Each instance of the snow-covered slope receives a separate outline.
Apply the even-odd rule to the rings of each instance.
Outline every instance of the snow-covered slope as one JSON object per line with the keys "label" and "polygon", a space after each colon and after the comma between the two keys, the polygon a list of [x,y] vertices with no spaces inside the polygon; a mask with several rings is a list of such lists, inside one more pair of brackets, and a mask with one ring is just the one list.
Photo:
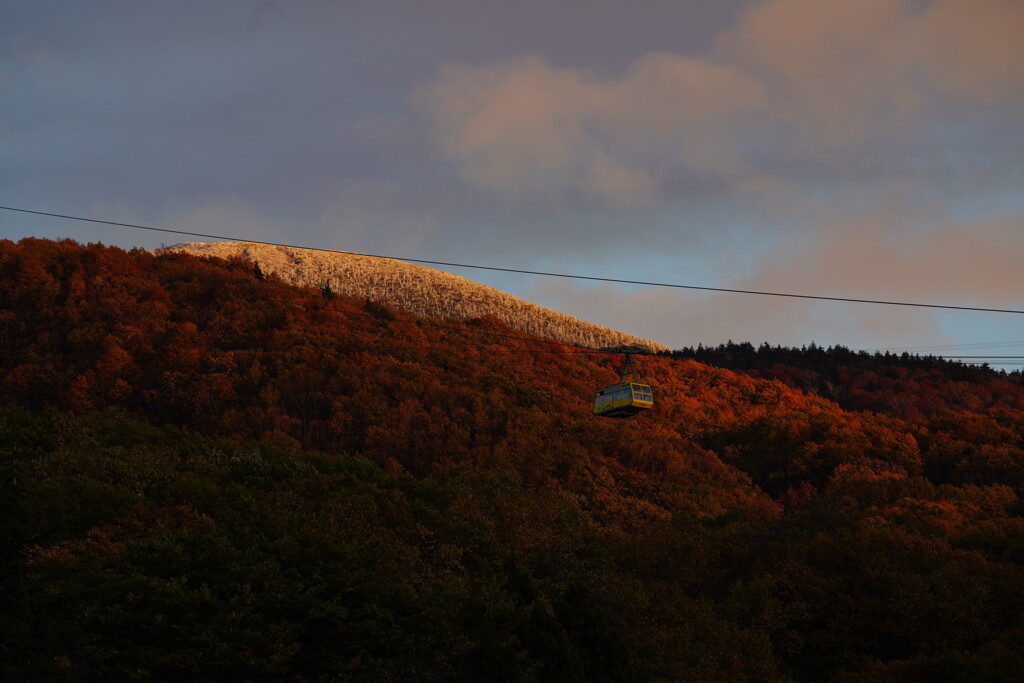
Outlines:
{"label": "snow-covered slope", "polygon": [[654,350],[665,350],[664,345],[577,319],[571,316],[524,301],[501,291],[449,273],[400,261],[364,256],[241,242],[192,243],[177,244],[168,249],[224,258],[239,256],[258,265],[264,273],[273,273],[288,283],[320,287],[328,285],[332,291],[366,299],[428,317],[458,319],[470,319],[490,315],[521,331],[556,340],[595,348],[637,345]]}

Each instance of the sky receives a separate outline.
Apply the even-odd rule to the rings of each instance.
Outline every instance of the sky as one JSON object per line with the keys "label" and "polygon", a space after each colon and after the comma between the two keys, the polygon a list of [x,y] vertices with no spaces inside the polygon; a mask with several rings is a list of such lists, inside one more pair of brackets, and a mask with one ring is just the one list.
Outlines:
{"label": "sky", "polygon": [[[1019,0],[523,0],[236,0],[34,2],[0,2],[0,205],[234,237],[420,259],[685,285],[1024,310],[1024,3]],[[1024,316],[828,302],[593,282],[450,268],[452,272],[572,315],[680,348],[729,340],[957,354],[1024,355]],[[189,238],[0,211],[0,239],[31,236],[153,248]]]}

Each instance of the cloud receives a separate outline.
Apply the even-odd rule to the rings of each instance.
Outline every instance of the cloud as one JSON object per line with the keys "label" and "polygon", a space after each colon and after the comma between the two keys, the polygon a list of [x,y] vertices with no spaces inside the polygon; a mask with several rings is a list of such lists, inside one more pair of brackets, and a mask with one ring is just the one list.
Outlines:
{"label": "cloud", "polygon": [[743,283],[742,287],[799,293],[983,307],[1019,307],[1019,292],[1024,291],[1024,270],[1020,265],[1020,254],[1024,253],[1024,214],[996,215],[969,220],[954,221],[929,229],[920,229],[913,214],[883,208],[852,219],[834,222],[821,231],[816,239],[792,236],[782,240],[760,271]]}
{"label": "cloud", "polygon": [[572,192],[613,205],[638,205],[650,200],[657,186],[658,163],[646,163],[669,150],[673,163],[683,158],[685,164],[704,172],[719,173],[728,171],[728,148],[723,137],[737,112],[749,112],[763,97],[757,84],[734,70],[661,52],[636,61],[621,79],[601,79],[584,71],[554,68],[538,57],[519,58],[484,67],[450,66],[443,68],[440,79],[416,90],[412,100],[428,115],[435,143],[459,168],[464,180],[512,198],[555,199]]}
{"label": "cloud", "polygon": [[948,339],[941,331],[937,313],[927,310],[916,311],[911,316],[903,309],[736,294],[651,288],[629,291],[608,283],[595,287],[573,282],[545,281],[534,286],[528,297],[538,303],[571,313],[578,317],[663,343],[673,348],[724,343],[729,340],[800,346],[814,341],[821,345],[843,344],[855,348],[872,348],[942,342]]}
{"label": "cloud", "polygon": [[[722,279],[697,281],[680,276],[671,282],[758,291],[994,308],[1020,308],[1019,292],[1024,291],[1024,269],[1020,268],[1019,255],[1024,252],[1024,213],[989,216],[970,220],[949,220],[925,230],[922,225],[937,220],[935,213],[885,206],[855,218],[845,218],[821,225],[816,237],[796,228],[779,239],[774,251],[750,272],[735,271],[736,257],[726,252],[708,255]],[[863,304],[659,288],[629,289],[613,284],[592,285],[564,280],[539,280],[526,297],[584,319],[652,339],[676,348],[702,343],[709,346],[729,340],[803,345],[813,340],[824,346],[839,343],[859,349],[943,343],[954,340],[944,331],[951,322],[957,326],[1000,325],[1011,322],[989,314]]]}
{"label": "cloud", "polygon": [[866,0],[825,3],[815,0],[774,0],[754,6],[718,42],[716,58],[753,74],[773,93],[772,114],[802,132],[797,139],[808,146],[850,147],[877,136],[905,132],[908,126],[919,126],[940,115],[942,103],[977,109],[999,103],[1021,108],[1024,74],[1019,66],[1024,59],[1024,41],[1019,40],[1020,27],[1024,26],[1024,5],[1016,0],[982,0],[968,3],[960,0],[937,0],[920,9],[911,0]]}
{"label": "cloud", "polygon": [[883,121],[887,124],[899,123],[914,117],[923,105],[916,89],[907,87],[908,19],[902,0],[863,0],[856,2],[823,3],[818,0],[777,0],[756,5],[741,17],[736,27],[720,38],[717,57],[755,74],[772,92],[772,115],[800,130],[797,139],[842,146],[860,142]]}
{"label": "cloud", "polygon": [[1024,44],[1017,35],[1024,24],[1024,4],[1016,0],[936,0],[923,7],[910,0],[861,0],[857,2],[822,2],[818,0],[772,0],[751,6],[719,39],[710,54],[699,59],[661,51],[640,56],[618,77],[599,77],[584,70],[559,68],[538,57],[519,57],[481,66],[450,65],[442,69],[439,78],[416,89],[411,99],[427,119],[435,145],[455,164],[464,181],[514,200],[554,200],[574,196],[615,206],[639,206],[653,201],[671,176],[686,175],[721,182],[744,192],[776,195],[786,180],[821,182],[820,166],[880,167],[919,138],[979,120],[989,126],[995,113],[1013,130],[1024,101]]}
{"label": "cloud", "polygon": [[938,86],[959,97],[983,104],[1009,104],[1019,110],[1024,92],[1024,43],[1021,39],[1021,32],[1024,27],[1024,4],[1016,0],[974,0],[968,3],[957,0],[936,0],[929,9],[919,17],[926,53],[920,60],[931,66],[931,76]]}

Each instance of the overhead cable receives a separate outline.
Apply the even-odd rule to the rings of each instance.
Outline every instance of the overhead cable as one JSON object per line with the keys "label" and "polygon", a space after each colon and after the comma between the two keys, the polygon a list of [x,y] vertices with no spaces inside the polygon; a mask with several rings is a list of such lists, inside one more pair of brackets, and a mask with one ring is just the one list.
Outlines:
{"label": "overhead cable", "polygon": [[[755,353],[708,350],[707,355],[699,357],[689,355],[677,350],[658,351],[636,347],[614,347],[596,348],[584,346],[570,342],[523,336],[478,329],[468,326],[457,326],[438,323],[425,318],[408,320],[395,317],[381,319],[391,323],[428,326],[451,331],[503,338],[533,343],[560,346],[559,350],[525,352],[531,355],[549,354],[558,355],[574,354],[591,355],[621,354],[627,351],[632,355],[678,357],[704,362],[722,359],[733,359],[748,360],[766,358],[770,360],[796,360],[813,362],[824,359],[796,352],[780,355],[760,356]],[[1012,365],[1004,361],[1024,361],[1024,355],[987,355],[913,356],[904,360],[894,353],[890,359],[902,362],[910,361],[923,363],[939,361],[953,362],[978,361],[985,363],[991,360],[997,365]],[[864,356],[858,354],[835,360],[837,364],[849,363],[858,364],[888,360],[877,354]],[[355,311],[335,311],[329,308],[325,310],[346,315],[380,319],[374,314]],[[292,305],[304,305],[303,301],[272,298],[267,300]],[[439,347],[407,347],[419,350],[447,350]],[[506,348],[502,353],[510,353]]]}
{"label": "overhead cable", "polygon": [[447,267],[463,268],[561,278],[645,286],[788,298],[907,307],[1009,314],[1024,314],[1024,310],[985,307],[869,299],[776,292],[620,279],[605,277],[559,273],[402,257],[354,252],[342,250],[249,239],[96,219],[6,206],[0,206],[2,210],[143,230],[219,240],[234,241],[289,248],[304,249],[323,252]]}

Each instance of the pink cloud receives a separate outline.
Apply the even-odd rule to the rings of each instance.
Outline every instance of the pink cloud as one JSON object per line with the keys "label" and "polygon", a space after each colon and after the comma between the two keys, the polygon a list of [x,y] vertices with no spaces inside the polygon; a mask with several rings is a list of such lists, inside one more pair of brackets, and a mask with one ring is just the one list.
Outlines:
{"label": "pink cloud", "polygon": [[927,124],[941,123],[949,106],[990,116],[995,111],[1019,112],[1024,106],[1024,41],[1018,38],[1024,23],[1024,4],[1018,0],[936,0],[922,9],[912,0],[860,0],[856,2],[822,2],[818,0],[771,0],[753,6],[719,39],[712,55],[695,58],[664,52],[641,55],[620,76],[603,78],[582,70],[558,68],[537,57],[521,57],[483,66],[450,65],[435,80],[417,89],[412,98],[428,118],[433,140],[469,183],[512,199],[553,200],[574,194],[613,205],[636,206],[653,200],[665,176],[680,169],[748,191],[771,192],[779,182],[769,170],[759,168],[758,150],[802,156],[819,163],[841,152],[858,154],[866,143],[888,143]]}
{"label": "pink cloud", "polygon": [[728,132],[728,121],[756,107],[762,96],[758,84],[733,69],[667,54],[654,54],[638,60],[622,78],[603,80],[583,71],[555,68],[538,58],[522,58],[484,67],[452,66],[443,69],[440,79],[419,89],[413,98],[429,116],[435,142],[460,168],[465,181],[514,197],[555,198],[574,191],[616,205],[636,205],[648,200],[657,186],[657,168],[646,163],[651,152],[661,152],[667,143],[676,158],[707,170],[723,171],[730,157],[723,135]]}
{"label": "pink cloud", "polygon": [[1009,104],[1019,109],[1024,95],[1024,39],[1024,4],[1018,0],[936,0],[920,18],[921,27],[927,52],[922,58],[932,65],[931,75],[936,84],[957,97],[985,103]]}
{"label": "pink cloud", "polygon": [[[1001,308],[1020,308],[1024,277],[1019,258],[1024,251],[1024,214],[996,216],[968,221],[949,221],[932,230],[920,229],[922,214],[886,207],[862,216],[822,225],[817,237],[794,230],[783,236],[764,265],[750,273],[730,271],[737,259],[727,251],[708,257],[720,261],[712,268],[728,275],[718,282],[694,281],[682,262],[675,283],[773,292]],[[674,348],[732,340],[800,345],[814,340],[823,344],[841,343],[856,348],[879,348],[943,343],[956,340],[940,324],[941,314],[938,310],[657,288],[625,290],[614,284],[593,285],[562,280],[538,282],[529,298],[582,318],[664,343]],[[1007,322],[984,313],[955,313],[958,324],[966,326]]]}
{"label": "pink cloud", "polygon": [[900,221],[913,219],[896,211],[880,209],[823,228],[818,238],[795,237],[782,241],[763,269],[747,281],[744,286],[800,293],[807,292],[859,298],[896,299],[981,307],[1020,307],[1020,294],[1024,289],[1024,271],[1019,257],[1024,251],[1024,214],[988,217],[965,221],[954,221],[933,229],[903,227]]}
{"label": "pink cloud", "polygon": [[1024,42],[1019,38],[1024,25],[1024,4],[1016,0],[936,0],[920,11],[911,0],[865,0],[827,3],[816,0],[773,0],[753,6],[719,41],[716,57],[756,75],[773,94],[773,114],[803,130],[802,141],[810,145],[851,146],[875,136],[897,133],[933,115],[941,97],[965,107],[987,107],[996,102],[1019,109],[1024,102]]}
{"label": "pink cloud", "polygon": [[722,343],[728,340],[801,346],[813,340],[825,345],[840,343],[857,349],[942,342],[950,340],[939,330],[936,313],[925,310],[908,313],[902,309],[721,293],[650,288],[628,292],[609,284],[592,287],[582,283],[551,281],[538,284],[531,293],[531,299],[588,320],[652,339],[674,348]]}

